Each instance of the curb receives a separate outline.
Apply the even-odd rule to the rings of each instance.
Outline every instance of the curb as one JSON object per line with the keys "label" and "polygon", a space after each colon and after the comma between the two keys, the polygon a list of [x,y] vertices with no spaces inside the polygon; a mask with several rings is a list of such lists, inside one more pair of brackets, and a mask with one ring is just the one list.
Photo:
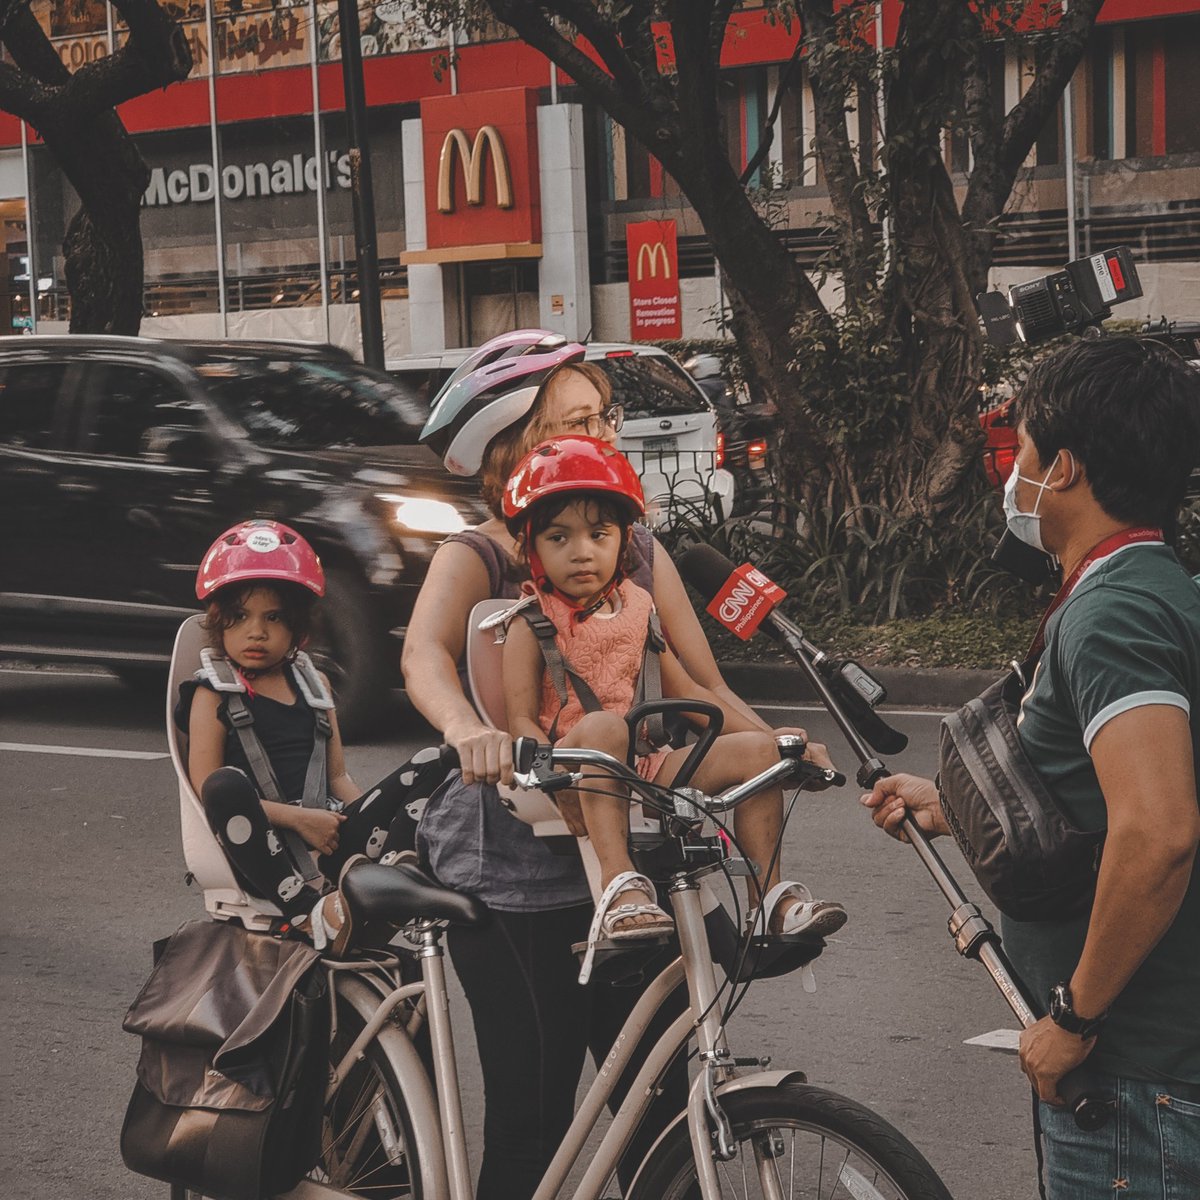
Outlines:
{"label": "curb", "polygon": [[[998,671],[951,668],[906,668],[879,666],[869,668],[870,672],[887,690],[884,706],[937,707],[955,708],[976,697],[1003,673]],[[733,691],[753,703],[815,701],[818,697],[800,667],[779,663],[727,662],[720,665],[723,676]]]}

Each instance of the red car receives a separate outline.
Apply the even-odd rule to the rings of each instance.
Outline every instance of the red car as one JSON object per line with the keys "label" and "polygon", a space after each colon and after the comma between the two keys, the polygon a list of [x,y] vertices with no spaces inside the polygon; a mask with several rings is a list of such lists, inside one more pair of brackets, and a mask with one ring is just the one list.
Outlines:
{"label": "red car", "polygon": [[1017,449],[1015,399],[1011,398],[985,412],[979,418],[986,437],[983,457],[985,472],[993,488],[1002,489],[1012,471]]}

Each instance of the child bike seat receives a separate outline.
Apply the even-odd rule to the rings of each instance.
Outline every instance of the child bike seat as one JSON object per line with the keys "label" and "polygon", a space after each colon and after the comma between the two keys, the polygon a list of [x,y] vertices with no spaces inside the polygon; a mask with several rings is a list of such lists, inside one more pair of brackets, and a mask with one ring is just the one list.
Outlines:
{"label": "child bike seat", "polygon": [[206,911],[217,920],[239,920],[246,929],[266,932],[283,914],[272,902],[248,894],[238,882],[209,824],[200,800],[191,786],[187,771],[187,733],[178,729],[173,718],[181,684],[191,679],[201,666],[201,651],[209,644],[200,614],[185,619],[177,634],[171,660],[166,701],[166,729],[171,758],[178,777],[182,841],[187,870],[202,890]]}

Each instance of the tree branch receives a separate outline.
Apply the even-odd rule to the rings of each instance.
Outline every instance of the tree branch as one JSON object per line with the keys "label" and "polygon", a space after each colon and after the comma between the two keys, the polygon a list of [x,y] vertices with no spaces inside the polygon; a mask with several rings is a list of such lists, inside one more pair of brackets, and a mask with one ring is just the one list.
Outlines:
{"label": "tree branch", "polygon": [[41,132],[44,113],[56,94],[55,89],[45,85],[21,69],[9,63],[0,61],[0,110],[14,115]]}
{"label": "tree branch", "polygon": [[71,78],[70,72],[50,43],[42,27],[27,7],[23,6],[12,13],[4,30],[3,41],[18,67],[44,84],[54,86],[65,85]]}
{"label": "tree branch", "polygon": [[1017,175],[1047,120],[1056,107],[1080,60],[1104,0],[1073,0],[1054,33],[1041,36],[1035,50],[1035,77],[1028,90],[1004,119],[993,163],[989,158],[984,170],[972,170],[962,214],[978,232],[987,230],[1001,214]]}
{"label": "tree branch", "polygon": [[[833,9],[833,0],[800,0],[804,28],[803,43],[806,48],[810,83],[813,94],[817,149],[823,165],[836,220],[842,228],[847,271],[870,258],[875,248],[875,238],[863,190],[863,185],[850,143],[846,122],[849,91],[853,83]],[[848,290],[853,292],[855,284],[847,279]]]}

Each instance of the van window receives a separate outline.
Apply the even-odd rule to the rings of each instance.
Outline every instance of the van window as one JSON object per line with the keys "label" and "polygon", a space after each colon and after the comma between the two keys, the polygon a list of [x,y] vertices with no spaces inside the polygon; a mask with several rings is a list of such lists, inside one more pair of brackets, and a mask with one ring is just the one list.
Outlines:
{"label": "van window", "polygon": [[130,364],[107,364],[90,368],[86,377],[82,449],[91,454],[130,459],[139,457],[146,449],[144,438],[148,430],[162,426],[204,429],[205,419],[202,402],[191,397],[177,382],[158,372]]}
{"label": "van window", "polygon": [[246,429],[255,443],[263,447],[294,450],[415,444],[425,421],[425,412],[408,391],[387,376],[352,363],[311,360],[258,361],[243,360],[208,364],[200,368],[219,407]]}
{"label": "van window", "polygon": [[613,385],[613,402],[624,405],[626,419],[701,412],[710,407],[687,374],[671,360],[665,357],[642,355],[623,355],[587,360],[605,371]]}
{"label": "van window", "polygon": [[11,364],[0,368],[0,442],[13,446],[29,449],[47,449],[55,446],[57,402],[68,366],[64,363],[28,362]]}

